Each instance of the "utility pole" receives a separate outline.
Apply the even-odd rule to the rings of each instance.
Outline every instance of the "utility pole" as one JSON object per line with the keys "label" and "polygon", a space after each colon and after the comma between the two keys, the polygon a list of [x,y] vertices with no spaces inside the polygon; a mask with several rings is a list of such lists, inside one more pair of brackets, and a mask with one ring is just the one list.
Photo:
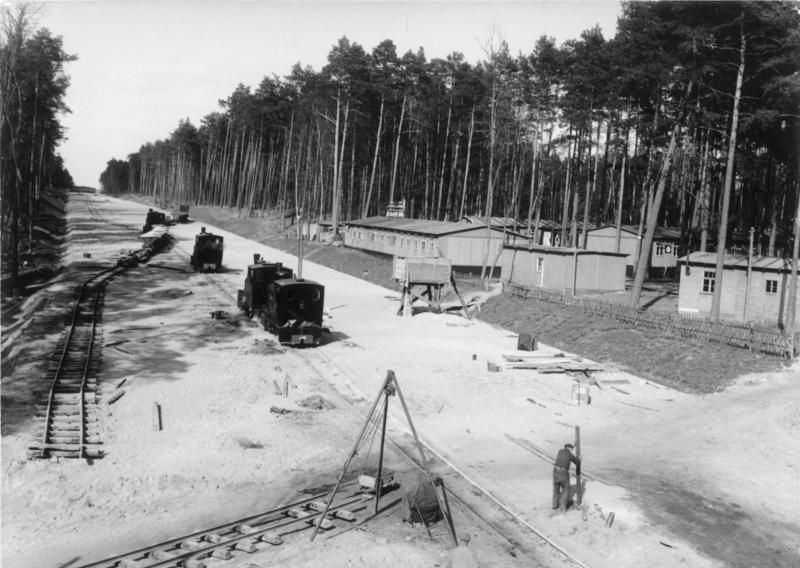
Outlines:
{"label": "utility pole", "polygon": [[749,245],[746,280],[746,286],[743,309],[743,321],[747,322],[747,311],[751,285],[753,247],[754,229],[752,226],[749,231]]}
{"label": "utility pole", "polygon": [[[796,192],[797,206],[794,223],[794,232],[792,262],[791,267],[789,287],[789,309],[788,320],[786,328],[790,336],[790,342],[791,350],[790,357],[794,357],[796,347],[794,343],[796,330],[797,289],[798,267],[798,262],[800,255],[800,192]],[[800,185],[799,181],[796,185]]]}
{"label": "utility pole", "polygon": [[298,253],[297,274],[297,278],[302,278],[303,247],[303,228],[302,224],[303,218],[303,212],[302,208],[298,208],[297,212],[298,228]]}

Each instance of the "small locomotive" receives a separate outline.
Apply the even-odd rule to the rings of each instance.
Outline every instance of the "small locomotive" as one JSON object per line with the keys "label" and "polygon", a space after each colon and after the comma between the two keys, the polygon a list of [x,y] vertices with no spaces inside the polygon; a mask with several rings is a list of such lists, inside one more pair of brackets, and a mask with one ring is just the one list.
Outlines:
{"label": "small locomotive", "polygon": [[238,291],[237,305],[251,317],[257,314],[265,330],[276,334],[281,344],[305,346],[319,345],[322,333],[327,330],[322,324],[324,305],[324,286],[316,282],[295,277],[292,270],[278,262],[269,262],[260,259],[260,255],[255,254],[254,263],[248,266],[244,289]]}
{"label": "small locomotive", "polygon": [[316,345],[320,343],[323,331],[328,331],[322,324],[324,305],[324,286],[316,282],[299,278],[277,279],[267,287],[267,302],[261,318],[264,328],[277,334],[280,344],[301,345]]}
{"label": "small locomotive", "polygon": [[268,262],[261,259],[259,254],[254,254],[254,263],[248,266],[244,289],[238,290],[237,303],[238,307],[247,313],[250,318],[255,314],[261,314],[266,304],[267,294],[267,288],[274,280],[293,277],[292,269],[285,267],[279,262]]}
{"label": "small locomotive", "polygon": [[223,237],[206,232],[205,227],[201,227],[201,232],[196,237],[194,249],[190,262],[194,269],[199,272],[204,272],[208,271],[217,272],[222,269],[223,243]]}

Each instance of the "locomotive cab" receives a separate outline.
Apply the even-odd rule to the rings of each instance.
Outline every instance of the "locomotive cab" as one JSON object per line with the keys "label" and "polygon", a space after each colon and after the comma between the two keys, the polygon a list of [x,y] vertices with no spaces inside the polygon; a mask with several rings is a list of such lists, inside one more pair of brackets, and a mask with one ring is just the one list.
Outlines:
{"label": "locomotive cab", "polygon": [[322,325],[324,305],[324,286],[316,282],[304,279],[288,278],[274,281],[268,286],[266,304],[262,319],[263,327],[276,333],[281,344],[305,346],[318,345],[325,329]]}
{"label": "locomotive cab", "polygon": [[237,303],[240,309],[245,310],[249,317],[263,309],[267,300],[267,288],[273,282],[279,279],[292,278],[293,274],[292,269],[285,267],[279,262],[269,262],[259,259],[259,255],[255,255],[254,264],[248,265],[248,269],[243,290],[238,290]]}
{"label": "locomotive cab", "polygon": [[202,226],[200,234],[196,235],[194,251],[190,261],[195,270],[202,272],[209,271],[217,272],[221,270],[222,266],[223,244],[223,237],[206,232]]}

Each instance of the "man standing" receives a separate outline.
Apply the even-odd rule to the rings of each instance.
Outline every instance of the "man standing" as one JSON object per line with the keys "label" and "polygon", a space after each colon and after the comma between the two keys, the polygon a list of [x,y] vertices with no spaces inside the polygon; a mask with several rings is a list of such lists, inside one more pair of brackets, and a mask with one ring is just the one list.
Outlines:
{"label": "man standing", "polygon": [[563,515],[566,511],[567,505],[570,495],[570,478],[569,471],[571,462],[576,464],[576,475],[580,475],[580,471],[581,461],[573,453],[574,446],[568,442],[558,453],[555,462],[553,473],[553,499],[552,508],[559,509]]}

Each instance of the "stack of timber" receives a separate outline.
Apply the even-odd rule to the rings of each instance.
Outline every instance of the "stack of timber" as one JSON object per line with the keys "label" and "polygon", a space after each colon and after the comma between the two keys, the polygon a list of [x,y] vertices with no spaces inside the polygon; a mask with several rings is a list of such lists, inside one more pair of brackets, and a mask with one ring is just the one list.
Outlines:
{"label": "stack of timber", "polygon": [[505,369],[520,369],[535,370],[541,373],[594,372],[606,370],[593,362],[583,360],[575,356],[566,356],[562,353],[554,355],[542,355],[523,352],[512,354],[502,354],[503,362],[487,361],[487,369],[492,372],[498,372]]}

